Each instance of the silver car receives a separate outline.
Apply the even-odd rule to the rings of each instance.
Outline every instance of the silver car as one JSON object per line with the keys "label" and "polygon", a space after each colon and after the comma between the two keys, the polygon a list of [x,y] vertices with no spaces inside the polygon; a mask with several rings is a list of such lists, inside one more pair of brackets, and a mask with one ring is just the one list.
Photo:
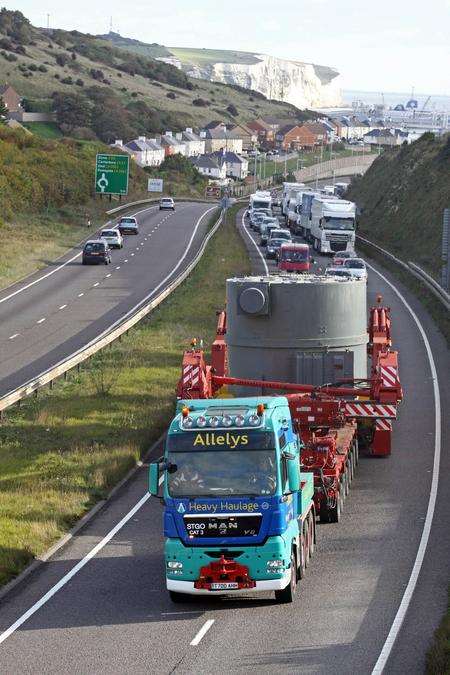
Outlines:
{"label": "silver car", "polygon": [[106,240],[110,248],[119,248],[119,249],[123,248],[123,237],[118,229],[105,229],[101,231],[100,238]]}
{"label": "silver car", "polygon": [[360,258],[351,258],[344,261],[342,267],[350,272],[353,277],[360,279],[367,280],[367,270],[366,265],[364,260]]}

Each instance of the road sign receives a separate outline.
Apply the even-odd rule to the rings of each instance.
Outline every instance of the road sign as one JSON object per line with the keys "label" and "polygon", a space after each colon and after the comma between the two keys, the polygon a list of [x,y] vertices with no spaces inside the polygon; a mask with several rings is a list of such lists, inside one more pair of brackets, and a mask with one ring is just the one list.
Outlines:
{"label": "road sign", "polygon": [[212,185],[208,185],[205,190],[205,196],[208,198],[215,198],[219,199],[221,195],[221,190],[220,186]]}
{"label": "road sign", "polygon": [[149,180],[148,178],[148,192],[162,192],[163,190],[163,179],[154,179],[150,178]]}
{"label": "road sign", "polygon": [[97,154],[96,159],[95,182],[95,192],[102,194],[110,194],[127,195],[128,191],[129,165],[129,156],[117,154]]}

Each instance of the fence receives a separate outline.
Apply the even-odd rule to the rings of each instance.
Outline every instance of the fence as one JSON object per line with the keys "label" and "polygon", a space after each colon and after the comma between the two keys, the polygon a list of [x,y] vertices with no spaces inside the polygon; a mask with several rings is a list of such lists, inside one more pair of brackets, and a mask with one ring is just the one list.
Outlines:
{"label": "fence", "polygon": [[346,157],[315,164],[295,172],[296,180],[303,182],[335,176],[342,176],[363,173],[368,169],[378,156],[374,154]]}

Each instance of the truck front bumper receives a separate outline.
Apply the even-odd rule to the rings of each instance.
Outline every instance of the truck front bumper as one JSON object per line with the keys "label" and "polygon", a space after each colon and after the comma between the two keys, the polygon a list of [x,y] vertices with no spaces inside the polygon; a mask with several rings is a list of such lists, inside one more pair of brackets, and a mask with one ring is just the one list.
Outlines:
{"label": "truck front bumper", "polygon": [[262,592],[269,591],[282,590],[290,583],[291,571],[289,567],[281,578],[268,580],[257,580],[255,588],[236,589],[216,590],[198,589],[194,588],[194,582],[166,578],[166,585],[168,590],[185,594],[200,595],[227,595],[239,593]]}

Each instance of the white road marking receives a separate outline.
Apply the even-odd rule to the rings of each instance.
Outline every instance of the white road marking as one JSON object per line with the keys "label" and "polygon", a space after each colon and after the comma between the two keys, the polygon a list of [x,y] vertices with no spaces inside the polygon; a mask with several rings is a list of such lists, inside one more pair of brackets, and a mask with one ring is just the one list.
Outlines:
{"label": "white road marking", "polygon": [[100,542],[65,575],[43,596],[29,609],[20,617],[6,630],[0,634],[0,645],[9,637],[56,594],[62,588],[104,547],[141,508],[150,497],[150,493],[146,493],[136,504],[109,532]]}
{"label": "white road marking", "polygon": [[93,284],[93,287],[97,287],[98,286],[100,282],[95,282],[97,283]]}
{"label": "white road marking", "polygon": [[198,632],[194,638],[190,643],[190,646],[197,646],[208,631],[212,626],[214,622],[214,620],[212,619],[208,619],[202,627]]}
{"label": "white road marking", "polygon": [[390,630],[371,675],[378,675],[382,673],[385,667],[404,620],[415,589],[423,562],[430,534],[435,508],[438,487],[441,447],[441,408],[439,386],[436,368],[430,344],[424,329],[419,319],[405,298],[387,278],[368,263],[366,263],[369,268],[382,278],[385,283],[394,291],[408,310],[417,326],[423,340],[427,354],[432,377],[435,409],[434,456],[432,478],[428,505],[420,542],[409,580]]}
{"label": "white road marking", "polygon": [[111,277],[111,273],[109,273],[106,275],[106,279],[107,278]]}
{"label": "white road marking", "polygon": [[12,340],[19,336],[21,334],[17,333],[9,337],[10,340]]}
{"label": "white road marking", "polygon": [[[8,300],[38,283],[44,280],[62,269],[67,265],[75,260],[82,255],[82,251],[80,251],[65,262],[60,265],[54,269],[35,280],[29,283],[6,296],[0,300],[0,304]],[[151,206],[141,210],[131,215],[135,217],[141,213],[152,210],[156,208],[155,206]]]}
{"label": "white road marking", "polygon": [[265,273],[265,274],[269,275],[269,269],[266,261],[259,247],[251,234],[248,229],[248,228],[245,227],[245,223],[244,218],[245,210],[242,216],[242,227],[244,231],[248,236],[254,245],[262,261],[264,267]]}
{"label": "white road marking", "polygon": [[134,256],[136,254],[132,253],[131,252],[131,256]]}
{"label": "white road marking", "polygon": [[37,321],[37,324],[41,324],[42,323],[46,320],[46,317],[45,317],[41,318],[41,319]]}
{"label": "white road marking", "polygon": [[63,305],[59,307],[59,310],[61,310],[67,307],[67,304],[63,304]]}
{"label": "white road marking", "polygon": [[84,292],[82,292],[78,294],[78,297],[80,297],[84,296]]}
{"label": "white road marking", "polygon": [[119,270],[120,268],[120,266],[116,266],[116,270]]}
{"label": "white road marking", "polygon": [[125,258],[124,263],[127,263],[128,261],[128,259],[126,259]]}

